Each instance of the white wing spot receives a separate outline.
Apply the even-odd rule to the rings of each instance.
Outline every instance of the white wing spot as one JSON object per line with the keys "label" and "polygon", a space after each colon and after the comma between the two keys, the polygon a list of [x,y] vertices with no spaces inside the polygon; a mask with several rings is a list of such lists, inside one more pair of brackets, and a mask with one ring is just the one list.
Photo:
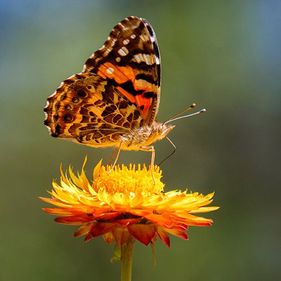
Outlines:
{"label": "white wing spot", "polygon": [[155,57],[157,66],[158,65],[160,64],[160,60],[156,55]]}
{"label": "white wing spot", "polygon": [[[139,53],[139,54],[134,55],[134,60],[138,63],[144,62],[148,65],[154,65],[152,64],[157,63],[157,58],[158,57],[147,54],[143,54]],[[159,58],[158,61],[159,63]]]}
{"label": "white wing spot", "polygon": [[124,45],[128,45],[130,41],[129,39],[125,39],[124,41],[123,39],[123,43]]}
{"label": "white wing spot", "polygon": [[106,48],[103,55],[106,56],[110,53],[111,49],[107,48]]}
{"label": "white wing spot", "polygon": [[[52,97],[56,95],[57,93],[57,91],[53,92],[49,97]],[[58,89],[60,89],[64,84],[62,81]]]}
{"label": "white wing spot", "polygon": [[135,39],[136,37],[135,33],[134,35],[133,33],[130,37],[132,38],[130,39]]}
{"label": "white wing spot", "polygon": [[103,44],[103,47],[109,49],[111,51],[117,40],[118,39],[109,36],[107,39],[107,41],[106,41],[104,46]]}
{"label": "white wing spot", "polygon": [[149,37],[146,35],[142,34],[141,36],[140,34],[140,39],[145,42],[149,41]]}
{"label": "white wing spot", "polygon": [[143,54],[144,59],[146,63],[146,64],[151,65],[155,62],[154,60],[154,56],[149,55],[147,54]]}
{"label": "white wing spot", "polygon": [[46,126],[48,130],[48,133],[51,134],[52,132],[51,133],[51,128],[48,126]]}
{"label": "white wing spot", "polygon": [[110,67],[106,69],[106,71],[108,74],[112,74],[114,71],[114,69]]}
{"label": "white wing spot", "polygon": [[136,54],[135,56],[134,54],[134,59],[138,62],[136,63],[140,63],[142,60],[142,59],[140,54]]}
{"label": "white wing spot", "polygon": [[117,61],[115,62],[120,62],[121,60],[120,56],[119,58],[118,56],[115,60]]}
{"label": "white wing spot", "polygon": [[[46,121],[48,117],[48,114],[45,112],[44,111],[45,119]],[[45,109],[47,107],[46,105]]]}
{"label": "white wing spot", "polygon": [[125,47],[123,47],[118,50],[119,55],[124,56],[126,56],[129,52],[127,48]]}
{"label": "white wing spot", "polygon": [[115,38],[110,37],[111,41],[110,39],[111,43],[111,46],[114,46],[115,42],[116,44],[117,39]]}

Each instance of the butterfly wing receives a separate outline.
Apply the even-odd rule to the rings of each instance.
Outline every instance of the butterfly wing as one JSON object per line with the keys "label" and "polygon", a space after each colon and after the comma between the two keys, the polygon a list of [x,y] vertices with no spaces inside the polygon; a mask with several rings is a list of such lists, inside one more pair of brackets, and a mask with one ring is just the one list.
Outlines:
{"label": "butterfly wing", "polygon": [[141,125],[143,120],[135,104],[132,103],[124,96],[112,85],[106,80],[95,74],[81,73],[72,76],[65,80],[52,96],[48,97],[47,104],[44,110],[46,114],[45,124],[49,129],[52,136],[69,139],[87,145],[97,147],[114,146],[123,134],[128,133],[133,128]]}
{"label": "butterfly wing", "polygon": [[136,17],[128,17],[115,26],[104,45],[87,60],[82,73],[76,74],[65,80],[55,92],[47,100],[45,125],[50,129],[52,136],[70,139],[91,146],[114,146],[122,135],[129,132],[133,128],[151,124],[154,120],[157,112],[160,98],[160,63],[159,52],[154,32],[148,22]]}
{"label": "butterfly wing", "polygon": [[105,79],[109,79],[111,83],[115,85],[117,89],[133,103],[136,104],[146,124],[150,125],[154,120],[157,113],[160,101],[160,55],[155,33],[151,25],[144,19],[131,16],[123,20],[114,27],[104,45],[91,56],[85,63],[84,68],[84,72],[96,73]]}

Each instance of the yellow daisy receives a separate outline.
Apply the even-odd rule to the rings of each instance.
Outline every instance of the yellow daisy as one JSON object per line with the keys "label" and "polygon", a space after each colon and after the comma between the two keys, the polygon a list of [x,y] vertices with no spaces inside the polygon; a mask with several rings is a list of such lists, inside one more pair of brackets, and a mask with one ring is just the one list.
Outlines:
{"label": "yellow daisy", "polygon": [[214,211],[219,207],[209,206],[215,193],[206,195],[176,190],[164,192],[164,184],[161,180],[162,172],[158,166],[154,166],[152,170],[143,165],[131,165],[104,166],[100,161],[93,170],[93,181],[89,180],[84,171],[85,160],[81,173],[75,174],[70,166],[67,173],[61,170],[60,182],[53,181],[53,188],[51,192],[51,198],[41,198],[42,200],[55,206],[51,208],[43,208],[46,212],[57,216],[56,222],[80,226],[75,233],[75,237],[85,236],[85,241],[102,235],[106,243],[115,242],[119,247],[131,240],[137,240],[146,245],[154,242],[159,238],[168,246],[170,246],[169,235],[174,235],[187,240],[187,226],[209,226],[213,223],[211,219],[200,217],[194,214]]}

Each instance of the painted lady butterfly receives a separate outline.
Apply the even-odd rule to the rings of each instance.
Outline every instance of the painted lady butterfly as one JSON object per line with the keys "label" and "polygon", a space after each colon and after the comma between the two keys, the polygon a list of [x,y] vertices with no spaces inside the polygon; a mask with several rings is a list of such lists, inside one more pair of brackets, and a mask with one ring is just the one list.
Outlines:
{"label": "painted lady butterfly", "polygon": [[160,100],[160,56],[156,37],[152,27],[145,19],[130,16],[119,23],[114,27],[104,45],[98,50],[86,61],[82,72],[74,75],[63,81],[57,90],[49,97],[45,108],[46,118],[44,123],[49,129],[52,136],[71,140],[78,143],[94,147],[115,147],[119,150],[139,150],[152,152],[151,164],[154,164],[154,150],[153,143],[164,138],[175,126],[164,123],[155,122]]}

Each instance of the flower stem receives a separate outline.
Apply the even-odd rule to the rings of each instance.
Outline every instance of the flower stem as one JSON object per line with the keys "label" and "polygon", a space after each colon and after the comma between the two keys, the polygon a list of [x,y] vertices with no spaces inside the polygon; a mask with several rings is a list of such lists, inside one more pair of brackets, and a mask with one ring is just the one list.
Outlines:
{"label": "flower stem", "polygon": [[128,239],[128,240],[125,244],[121,246],[121,281],[131,281],[132,271],[132,257],[134,245],[134,239]]}

